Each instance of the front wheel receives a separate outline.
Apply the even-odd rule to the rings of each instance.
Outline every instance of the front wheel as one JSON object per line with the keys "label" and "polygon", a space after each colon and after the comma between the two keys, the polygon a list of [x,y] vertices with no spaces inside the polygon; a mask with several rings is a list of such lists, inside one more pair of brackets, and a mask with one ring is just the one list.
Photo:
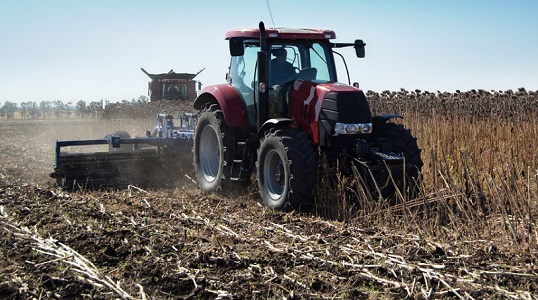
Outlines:
{"label": "front wheel", "polygon": [[258,151],[257,169],[258,179],[258,184],[261,197],[265,205],[279,210],[298,209],[312,203],[313,192],[317,178],[317,160],[315,152],[311,142],[308,137],[304,132],[294,129],[272,129],[267,132],[261,141]]}

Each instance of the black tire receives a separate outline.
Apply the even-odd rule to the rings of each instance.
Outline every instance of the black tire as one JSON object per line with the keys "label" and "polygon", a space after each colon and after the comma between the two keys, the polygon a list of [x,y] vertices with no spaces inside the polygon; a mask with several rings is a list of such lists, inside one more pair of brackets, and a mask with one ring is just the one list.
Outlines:
{"label": "black tire", "polygon": [[[406,166],[405,171],[405,177],[400,175],[394,177],[398,188],[407,199],[412,199],[419,195],[422,176],[421,171],[423,164],[421,157],[421,151],[417,143],[417,139],[411,134],[411,130],[405,128],[402,124],[388,123],[381,124],[375,124],[378,126],[374,126],[373,137],[376,138],[388,138],[391,143],[391,151],[404,157],[405,157]],[[396,190],[394,185],[390,185],[383,191],[383,198],[397,198],[395,194]]]}
{"label": "black tire", "polygon": [[265,205],[279,210],[298,209],[308,206],[312,204],[313,193],[317,179],[317,157],[311,142],[308,137],[304,132],[294,129],[286,129],[272,129],[267,132],[261,141],[258,151],[257,162],[257,177],[260,195]]}
{"label": "black tire", "polygon": [[196,181],[199,187],[203,193],[208,193],[220,191],[230,180],[227,176],[229,167],[233,160],[233,152],[234,140],[232,132],[225,122],[222,110],[218,105],[214,104],[206,107],[200,112],[196,126],[193,149],[194,155],[194,165]]}

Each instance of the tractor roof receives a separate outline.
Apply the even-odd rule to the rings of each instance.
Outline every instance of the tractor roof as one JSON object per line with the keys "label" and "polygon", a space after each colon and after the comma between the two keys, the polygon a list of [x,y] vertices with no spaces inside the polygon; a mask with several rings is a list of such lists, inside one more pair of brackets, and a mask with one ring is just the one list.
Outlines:
{"label": "tractor roof", "polygon": [[[266,28],[266,38],[293,39],[305,39],[314,40],[335,39],[336,35],[334,31],[330,30],[310,29],[286,28]],[[251,38],[258,39],[260,34],[259,28],[249,28],[245,29],[237,29],[228,31],[225,35],[225,39],[229,39],[233,37],[238,37]]]}

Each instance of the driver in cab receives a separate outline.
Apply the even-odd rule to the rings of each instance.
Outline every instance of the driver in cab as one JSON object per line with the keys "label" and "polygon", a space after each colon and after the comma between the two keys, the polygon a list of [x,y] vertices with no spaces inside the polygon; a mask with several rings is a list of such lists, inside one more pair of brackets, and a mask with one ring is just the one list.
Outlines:
{"label": "driver in cab", "polygon": [[272,50],[272,54],[276,57],[271,60],[271,64],[270,66],[271,70],[270,74],[271,74],[270,80],[271,84],[269,85],[279,85],[295,78],[297,75],[294,68],[292,64],[286,60],[287,56],[287,51],[283,48],[279,48]]}

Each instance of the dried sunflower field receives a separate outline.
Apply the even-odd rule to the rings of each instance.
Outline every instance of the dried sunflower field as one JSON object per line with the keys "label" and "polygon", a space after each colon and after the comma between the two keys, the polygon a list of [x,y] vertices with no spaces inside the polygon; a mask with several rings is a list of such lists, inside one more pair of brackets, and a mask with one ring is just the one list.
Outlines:
{"label": "dried sunflower field", "polygon": [[134,119],[110,114],[106,119],[25,120],[0,120],[0,299],[404,299],[538,299],[538,162],[535,142],[538,138],[538,93],[522,89],[511,91],[426,92],[403,90],[367,93],[374,114],[399,113],[405,118],[399,120],[417,137],[424,161],[422,191],[416,199],[407,199],[395,205],[349,196],[355,183],[342,179],[335,191],[318,191],[320,207],[312,212],[276,212],[261,205],[254,187],[232,195],[201,195],[188,174],[172,174],[179,178],[177,186],[157,189],[128,188],[114,191],[83,191],[68,193],[57,188],[48,174],[53,170],[55,140],[99,138],[115,130],[125,130],[135,137],[151,127],[152,115],[133,110]]}

